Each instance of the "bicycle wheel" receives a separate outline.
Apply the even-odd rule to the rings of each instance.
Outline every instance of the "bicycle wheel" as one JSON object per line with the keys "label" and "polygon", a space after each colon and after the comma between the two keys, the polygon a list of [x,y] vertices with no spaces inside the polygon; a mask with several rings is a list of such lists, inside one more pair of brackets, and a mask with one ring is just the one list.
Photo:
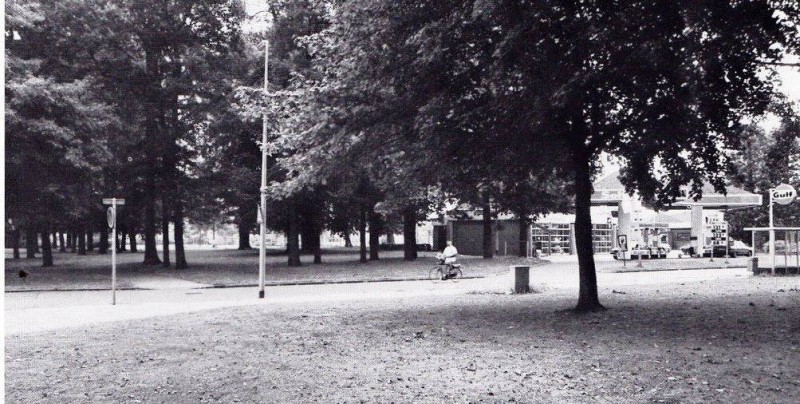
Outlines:
{"label": "bicycle wheel", "polygon": [[429,279],[434,282],[441,282],[443,279],[443,272],[441,268],[437,266],[435,266],[429,270]]}
{"label": "bicycle wheel", "polygon": [[455,268],[451,273],[450,280],[454,282],[458,282],[463,276],[463,274],[460,268]]}

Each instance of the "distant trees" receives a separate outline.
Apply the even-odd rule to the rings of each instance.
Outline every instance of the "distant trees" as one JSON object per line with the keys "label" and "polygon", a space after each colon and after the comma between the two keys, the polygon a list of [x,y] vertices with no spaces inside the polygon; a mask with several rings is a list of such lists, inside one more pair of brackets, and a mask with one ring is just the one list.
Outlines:
{"label": "distant trees", "polygon": [[[75,235],[79,252],[85,252],[87,233],[103,227],[100,197],[112,194],[130,199],[120,229],[133,235],[141,227],[145,236],[145,264],[160,263],[155,247],[156,200],[160,198],[162,224],[175,223],[176,267],[184,267],[186,263],[182,248],[183,190],[195,150],[189,129],[202,124],[205,116],[190,112],[206,102],[205,94],[210,78],[207,67],[236,47],[243,8],[240,2],[218,1],[196,3],[137,0],[123,1],[74,0],[57,2],[43,0],[24,3],[11,2],[6,9],[8,56],[15,66],[7,81],[7,94],[14,104],[7,111],[7,128],[16,146],[9,148],[9,199],[15,206],[8,215],[28,227],[31,220],[21,210],[35,207],[42,231],[62,230]],[[41,186],[28,180],[32,175],[35,181],[49,181],[53,186]],[[31,189],[46,189],[48,194],[30,194]],[[39,146],[52,145],[52,151],[45,151]],[[107,241],[101,238],[100,244],[103,250]],[[52,161],[42,160],[49,155],[54,156]]]}

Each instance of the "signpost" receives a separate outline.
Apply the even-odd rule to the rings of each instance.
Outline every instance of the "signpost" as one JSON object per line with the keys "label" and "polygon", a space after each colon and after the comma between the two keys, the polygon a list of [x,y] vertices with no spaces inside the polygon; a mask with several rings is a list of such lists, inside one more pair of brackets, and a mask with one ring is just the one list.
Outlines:
{"label": "signpost", "polygon": [[775,260],[775,236],[773,212],[773,206],[775,202],[782,205],[788,205],[796,199],[797,195],[797,192],[791,185],[783,183],[770,190],[769,211],[769,248],[771,263],[771,272],[774,276],[776,267]]}
{"label": "signpost", "polygon": [[[108,225],[112,230],[112,238],[116,241],[116,229],[117,207],[125,204],[125,200],[120,198],[103,198],[103,205],[110,205],[107,211],[107,217]],[[112,305],[116,305],[116,247],[113,243],[111,248],[112,252]]]}

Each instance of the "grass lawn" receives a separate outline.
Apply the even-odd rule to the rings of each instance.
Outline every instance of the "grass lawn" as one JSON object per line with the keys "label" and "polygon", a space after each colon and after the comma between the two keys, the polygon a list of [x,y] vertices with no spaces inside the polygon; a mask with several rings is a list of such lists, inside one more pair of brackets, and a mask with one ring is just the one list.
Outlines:
{"label": "grass lawn", "polygon": [[[431,267],[435,265],[435,252],[420,252],[417,261],[404,261],[402,251],[381,251],[380,260],[360,264],[357,249],[343,249],[325,250],[322,264],[311,264],[313,257],[306,255],[302,256],[303,267],[288,268],[286,256],[272,250],[267,258],[267,284],[301,283],[308,282],[346,282],[351,281],[417,279],[426,278]],[[191,268],[184,270],[166,269],[159,266],[145,266],[141,264],[143,253],[130,253],[118,254],[118,287],[131,288],[152,279],[179,279],[204,285],[227,286],[254,285],[258,282],[258,250],[241,251],[235,250],[191,250],[186,253]],[[67,253],[56,253],[54,268],[41,268],[41,259],[5,259],[6,290],[110,289],[110,254],[102,255],[91,254],[83,256]],[[545,261],[513,257],[498,257],[492,260],[485,260],[478,257],[464,256],[459,259],[464,266],[464,275],[470,277],[491,275],[508,271],[508,266],[517,264],[538,265]],[[16,275],[21,268],[30,274],[24,281]]]}
{"label": "grass lawn", "polygon": [[[271,251],[267,258],[267,272],[266,281],[268,285],[291,283],[368,281],[383,280],[418,279],[427,277],[429,268],[435,264],[434,252],[421,252],[417,261],[403,261],[401,251],[382,251],[380,260],[360,264],[357,249],[338,248],[324,251],[323,264],[315,265],[311,256],[303,255],[303,267],[291,268],[287,266],[287,259],[277,251]],[[256,285],[258,277],[258,250],[189,250],[186,255],[191,268],[184,270],[166,269],[159,266],[145,266],[141,264],[143,253],[118,253],[118,288],[150,288],[157,281],[177,280],[193,282],[199,285],[227,286]],[[55,267],[41,268],[41,259],[5,259],[5,286],[7,291],[90,289],[110,289],[110,254],[104,255],[91,254],[82,256],[70,253],[55,253]],[[460,260],[466,277],[487,276],[507,272],[510,265],[523,265],[542,266],[554,270],[576,270],[578,261],[573,257],[553,257],[553,261],[501,256],[488,260],[473,256],[462,256]],[[643,268],[638,268],[635,261],[624,262],[611,260],[606,254],[597,254],[596,259],[597,270],[601,272],[618,272],[652,270],[712,268],[725,267],[723,259],[678,259],[642,260]],[[730,266],[745,267],[747,258],[730,259]],[[16,275],[21,268],[30,273],[24,281]]]}
{"label": "grass lawn", "polygon": [[6,398],[8,402],[312,402],[480,402],[800,402],[800,280],[795,277],[756,277],[674,284],[628,286],[616,293],[603,293],[609,311],[579,316],[567,310],[574,304],[574,294],[556,291],[525,295],[479,294],[406,298],[399,301],[384,299],[238,307],[166,317],[95,325],[89,328],[10,336],[6,340]]}

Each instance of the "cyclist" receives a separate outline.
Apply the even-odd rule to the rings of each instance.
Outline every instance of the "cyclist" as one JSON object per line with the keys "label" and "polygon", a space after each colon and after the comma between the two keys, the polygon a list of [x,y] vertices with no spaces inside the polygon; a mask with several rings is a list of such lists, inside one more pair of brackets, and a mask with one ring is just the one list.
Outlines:
{"label": "cyclist", "polygon": [[452,270],[457,260],[458,252],[454,245],[452,241],[447,241],[447,247],[444,249],[442,254],[443,262],[446,265],[448,270],[445,276],[445,280],[452,276]]}

